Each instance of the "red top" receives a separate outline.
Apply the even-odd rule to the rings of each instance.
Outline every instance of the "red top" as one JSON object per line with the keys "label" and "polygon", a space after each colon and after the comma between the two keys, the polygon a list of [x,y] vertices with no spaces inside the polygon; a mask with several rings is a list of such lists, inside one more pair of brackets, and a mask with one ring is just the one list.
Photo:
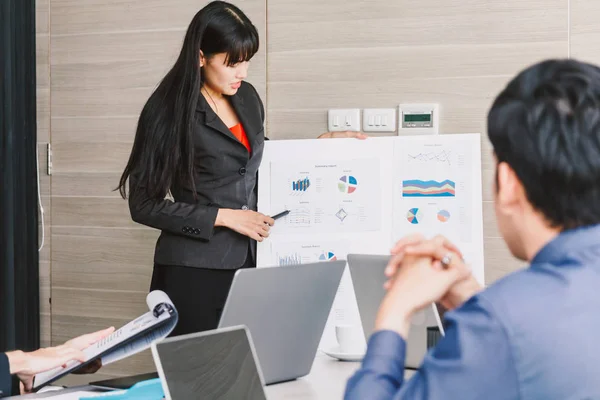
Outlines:
{"label": "red top", "polygon": [[249,141],[245,131],[241,123],[238,123],[238,124],[229,128],[230,130],[237,139],[245,146],[249,153],[250,152],[251,152],[250,142]]}

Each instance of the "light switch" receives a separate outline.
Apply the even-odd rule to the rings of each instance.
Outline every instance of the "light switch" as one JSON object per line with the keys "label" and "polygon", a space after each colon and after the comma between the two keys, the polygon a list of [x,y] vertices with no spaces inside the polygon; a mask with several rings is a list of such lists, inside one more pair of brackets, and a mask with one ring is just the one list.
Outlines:
{"label": "light switch", "polygon": [[363,109],[363,131],[368,132],[395,132],[396,128],[396,110],[392,108],[393,109]]}
{"label": "light switch", "polygon": [[328,112],[328,131],[360,131],[361,122],[360,119],[360,109],[329,109]]}

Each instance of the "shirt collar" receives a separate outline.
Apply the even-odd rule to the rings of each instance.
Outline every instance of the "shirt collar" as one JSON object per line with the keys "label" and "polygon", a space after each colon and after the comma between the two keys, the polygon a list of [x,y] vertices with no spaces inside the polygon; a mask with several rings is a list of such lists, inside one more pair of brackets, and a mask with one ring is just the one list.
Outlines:
{"label": "shirt collar", "polygon": [[534,257],[531,264],[546,263],[554,263],[562,259],[568,254],[578,250],[593,246],[600,246],[600,224],[597,224],[564,231],[557,236],[545,245]]}

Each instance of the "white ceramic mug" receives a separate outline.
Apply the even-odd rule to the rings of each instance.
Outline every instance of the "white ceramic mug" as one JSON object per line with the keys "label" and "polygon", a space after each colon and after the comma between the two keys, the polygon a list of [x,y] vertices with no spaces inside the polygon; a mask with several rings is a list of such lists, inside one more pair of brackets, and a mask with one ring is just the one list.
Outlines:
{"label": "white ceramic mug", "polygon": [[336,334],[336,338],[339,345],[339,350],[344,353],[357,353],[365,351],[366,345],[364,335],[361,326],[353,325],[336,325],[335,330]]}

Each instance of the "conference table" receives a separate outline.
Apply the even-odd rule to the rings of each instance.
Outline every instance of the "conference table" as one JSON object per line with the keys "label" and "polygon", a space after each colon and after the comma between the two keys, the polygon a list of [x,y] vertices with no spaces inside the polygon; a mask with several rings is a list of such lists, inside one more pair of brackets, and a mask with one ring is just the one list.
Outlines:
{"label": "conference table", "polygon": [[[308,376],[289,382],[267,386],[266,391],[268,400],[281,400],[285,399],[298,400],[329,400],[342,399],[343,397],[347,381],[360,366],[360,362],[347,362],[339,361],[323,354],[319,354],[316,358],[310,373]],[[414,374],[414,370],[405,369],[405,378],[408,379]]]}
{"label": "conference table", "polygon": [[[266,392],[268,400],[329,400],[342,399],[347,381],[359,367],[361,363],[355,362],[341,362],[323,354],[318,354],[312,368],[310,374],[302,378],[296,380],[283,383],[270,385],[266,387]],[[81,386],[51,392],[12,397],[8,399],[19,399],[24,400],[33,399],[76,400],[73,396],[73,393],[84,391],[94,391],[93,387]],[[407,369],[405,377],[409,377],[414,373]]]}

